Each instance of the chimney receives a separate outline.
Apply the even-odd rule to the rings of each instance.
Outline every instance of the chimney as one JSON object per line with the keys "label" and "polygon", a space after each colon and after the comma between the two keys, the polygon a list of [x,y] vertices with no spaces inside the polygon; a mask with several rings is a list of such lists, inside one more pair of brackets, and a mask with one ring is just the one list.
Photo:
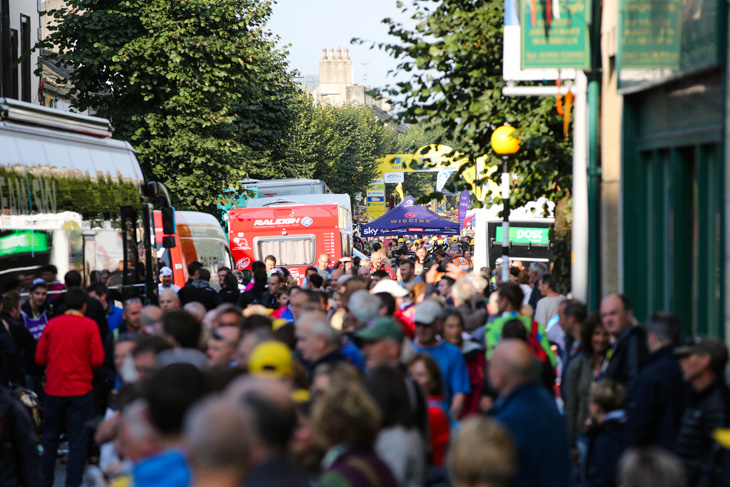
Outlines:
{"label": "chimney", "polygon": [[342,53],[340,48],[337,48],[337,59],[343,59],[342,57]]}
{"label": "chimney", "polygon": [[344,50],[344,58],[345,60],[349,60],[350,59],[349,54],[349,50],[350,49],[346,48]]}
{"label": "chimney", "polygon": [[335,59],[334,54],[334,50],[335,49],[331,48],[329,50],[329,59]]}
{"label": "chimney", "polygon": [[323,48],[322,51],[322,59],[327,59],[326,48]]}

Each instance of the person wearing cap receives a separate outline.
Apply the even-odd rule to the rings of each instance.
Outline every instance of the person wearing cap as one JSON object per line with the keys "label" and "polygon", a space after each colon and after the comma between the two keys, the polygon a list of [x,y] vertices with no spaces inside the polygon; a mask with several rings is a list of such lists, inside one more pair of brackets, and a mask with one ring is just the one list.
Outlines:
{"label": "person wearing cap", "polygon": [[372,327],[360,329],[353,334],[354,339],[361,344],[361,348],[365,357],[367,369],[370,370],[378,366],[387,365],[397,368],[402,372],[409,398],[412,413],[426,445],[428,444],[428,423],[426,399],[423,391],[408,372],[407,367],[402,360],[404,346],[410,346],[410,343],[405,341],[406,337],[402,328],[393,317],[380,317]]}
{"label": "person wearing cap", "polygon": [[680,358],[680,363],[684,379],[692,387],[688,405],[682,417],[675,445],[675,452],[683,462],[687,478],[687,485],[695,487],[707,487],[727,484],[721,482],[719,477],[722,469],[722,452],[712,437],[714,430],[728,427],[730,423],[730,390],[725,382],[724,370],[728,360],[728,351],[726,345],[717,339],[706,337],[687,338],[684,345],[676,348],[673,353]]}
{"label": "person wearing cap", "polygon": [[250,375],[261,378],[284,379],[292,378],[294,375],[294,360],[290,349],[284,343],[273,340],[268,340],[258,344],[253,350],[249,358],[248,369]]}
{"label": "person wearing cap", "polygon": [[158,285],[158,296],[160,296],[163,292],[167,290],[171,290],[176,293],[180,291],[180,287],[174,284],[173,283],[173,270],[169,267],[165,266],[160,269],[160,277],[161,281]]}
{"label": "person wearing cap", "polygon": [[458,419],[461,415],[466,395],[471,391],[468,373],[465,361],[459,348],[442,340],[440,336],[442,332],[444,311],[439,303],[429,298],[416,305],[414,318],[416,333],[416,338],[414,342],[414,349],[418,352],[431,355],[439,365],[444,379],[444,403],[448,405],[452,417]]}
{"label": "person wearing cap", "polygon": [[21,312],[26,326],[36,340],[40,339],[42,333],[50,318],[50,308],[47,303],[47,298],[48,286],[45,280],[40,277],[32,281],[29,293],[29,298],[21,307]]}

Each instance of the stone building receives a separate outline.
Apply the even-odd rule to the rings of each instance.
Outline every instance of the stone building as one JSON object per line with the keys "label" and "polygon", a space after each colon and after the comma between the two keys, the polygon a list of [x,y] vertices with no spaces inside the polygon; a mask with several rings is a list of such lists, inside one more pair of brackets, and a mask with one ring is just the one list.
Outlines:
{"label": "stone building", "polygon": [[322,57],[319,64],[319,86],[310,92],[314,98],[315,104],[324,103],[330,103],[339,105],[348,104],[371,106],[386,113],[390,112],[389,98],[376,98],[368,94],[372,87],[353,84],[353,68],[348,49],[336,49],[336,56],[334,48],[329,48],[329,54],[327,49],[322,49]]}

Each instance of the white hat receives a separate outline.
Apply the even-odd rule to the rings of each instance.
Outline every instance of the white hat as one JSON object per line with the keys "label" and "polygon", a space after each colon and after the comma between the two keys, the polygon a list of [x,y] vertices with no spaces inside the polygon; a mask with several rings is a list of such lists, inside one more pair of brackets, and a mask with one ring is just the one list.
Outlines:
{"label": "white hat", "polygon": [[371,294],[383,292],[390,294],[394,297],[404,297],[408,295],[409,291],[400,285],[396,281],[389,279],[382,279],[370,290]]}
{"label": "white hat", "polygon": [[160,269],[160,276],[167,277],[167,276],[171,276],[174,274],[173,273],[172,269],[166,266]]}

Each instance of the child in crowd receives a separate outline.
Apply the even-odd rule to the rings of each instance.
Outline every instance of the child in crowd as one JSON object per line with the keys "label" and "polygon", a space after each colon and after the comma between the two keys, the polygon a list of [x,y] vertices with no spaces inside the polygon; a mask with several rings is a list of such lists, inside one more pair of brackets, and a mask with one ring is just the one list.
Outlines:
{"label": "child in crowd", "polygon": [[618,463],[625,447],[624,432],[626,417],[623,407],[626,395],[626,388],[621,384],[611,379],[605,379],[600,382],[596,383],[591,392],[589,409],[591,425],[587,433],[589,438],[584,487],[612,487],[617,486]]}

